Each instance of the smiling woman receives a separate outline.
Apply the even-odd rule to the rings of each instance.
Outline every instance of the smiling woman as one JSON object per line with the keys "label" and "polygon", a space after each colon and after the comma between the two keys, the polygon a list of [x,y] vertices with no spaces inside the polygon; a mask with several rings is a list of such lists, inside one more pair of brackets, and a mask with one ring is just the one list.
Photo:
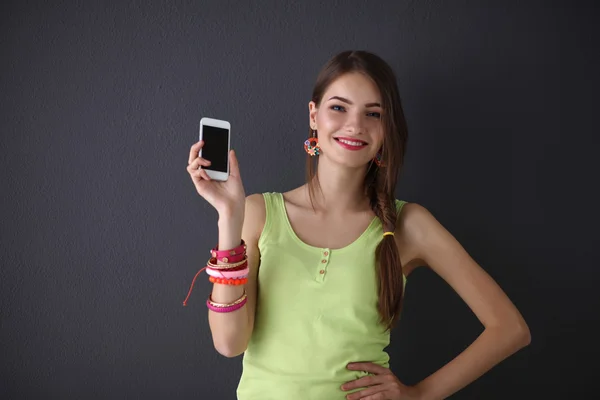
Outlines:
{"label": "smiling woman", "polygon": [[[309,138],[303,143],[307,156],[307,183],[286,193],[245,194],[235,153],[230,152],[230,176],[226,182],[211,181],[200,167],[208,162],[197,155],[203,143],[192,145],[187,169],[199,194],[215,207],[219,214],[219,241],[209,265],[211,276],[220,273],[228,276],[216,281],[207,303],[214,347],[227,358],[243,354],[243,371],[237,390],[238,400],[375,399],[442,399],[451,395],[530,341],[527,325],[508,297],[424,207],[395,198],[397,176],[403,164],[407,138],[407,129],[394,72],[383,59],[366,51],[347,51],[334,56],[320,72],[309,105]],[[405,280],[417,265],[428,265],[454,288],[485,326],[485,331],[461,355],[415,386],[404,385],[389,369],[388,345],[391,331],[401,314]]]}
{"label": "smiling woman", "polygon": [[[361,154],[353,155],[351,159],[343,152],[338,153],[338,161],[345,162],[350,162],[352,166],[363,166],[373,158],[383,145],[384,137],[384,131],[382,123],[382,107],[378,88],[373,79],[361,72],[349,71],[327,85],[323,83],[317,85],[316,92],[324,92],[313,95],[313,99],[309,104],[309,112],[312,119],[311,129],[316,132],[318,127],[318,138],[320,147],[324,152],[332,144],[331,140],[335,141],[336,145],[348,150],[356,151],[361,150]],[[335,153],[331,153],[331,157],[335,157]],[[318,112],[319,108],[323,112]]]}

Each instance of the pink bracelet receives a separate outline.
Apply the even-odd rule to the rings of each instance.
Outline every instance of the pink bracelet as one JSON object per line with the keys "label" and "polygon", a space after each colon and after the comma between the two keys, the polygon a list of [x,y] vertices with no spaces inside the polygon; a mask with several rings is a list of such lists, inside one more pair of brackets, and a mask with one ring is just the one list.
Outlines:
{"label": "pink bracelet", "polygon": [[[246,255],[245,251],[244,253],[234,255],[230,255],[222,257],[219,256],[215,258],[219,261],[226,263],[236,263],[241,261],[245,259]],[[211,251],[211,255],[213,254]]]}
{"label": "pink bracelet", "polygon": [[211,268],[206,268],[206,270],[207,274],[214,277],[231,278],[238,278],[245,277],[247,276],[249,272],[249,268],[247,266],[246,268],[239,270],[234,271],[220,270],[215,270]]}
{"label": "pink bracelet", "polygon": [[[223,262],[230,262],[232,255],[233,256],[237,256],[245,254],[246,246],[245,242],[241,239],[241,244],[233,249],[227,250],[219,250],[217,245],[211,251],[211,256],[218,259]],[[229,261],[221,260],[222,258],[225,258]],[[236,261],[231,261],[232,263]],[[241,257],[240,262],[242,258]]]}
{"label": "pink bracelet", "polygon": [[247,301],[247,297],[239,303],[233,306],[227,307],[216,307],[210,304],[210,300],[208,298],[206,303],[208,308],[213,311],[223,313],[232,312],[244,306]]}

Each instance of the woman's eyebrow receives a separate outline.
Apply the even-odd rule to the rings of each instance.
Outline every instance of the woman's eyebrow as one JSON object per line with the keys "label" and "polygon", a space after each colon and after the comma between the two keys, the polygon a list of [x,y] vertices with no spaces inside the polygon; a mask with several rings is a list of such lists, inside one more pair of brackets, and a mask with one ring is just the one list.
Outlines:
{"label": "woman's eyebrow", "polygon": [[[335,99],[346,103],[351,105],[355,104],[353,102],[345,98],[338,96],[333,96],[327,101]],[[365,104],[365,107],[381,107],[380,103],[374,102],[370,103]]]}

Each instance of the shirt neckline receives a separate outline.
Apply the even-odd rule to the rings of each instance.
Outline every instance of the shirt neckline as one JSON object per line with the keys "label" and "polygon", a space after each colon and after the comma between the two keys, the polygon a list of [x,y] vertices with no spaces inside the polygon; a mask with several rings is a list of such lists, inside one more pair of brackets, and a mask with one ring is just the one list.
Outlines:
{"label": "shirt neckline", "polygon": [[301,246],[309,250],[317,252],[321,252],[325,250],[332,252],[338,253],[346,251],[350,249],[362,240],[372,229],[375,224],[378,220],[377,216],[373,217],[373,218],[365,230],[352,242],[344,247],[335,249],[319,247],[308,244],[298,237],[292,226],[288,216],[287,211],[285,204],[285,200],[282,193],[277,193],[279,200],[279,205],[283,215],[285,223],[289,230],[293,240]]}

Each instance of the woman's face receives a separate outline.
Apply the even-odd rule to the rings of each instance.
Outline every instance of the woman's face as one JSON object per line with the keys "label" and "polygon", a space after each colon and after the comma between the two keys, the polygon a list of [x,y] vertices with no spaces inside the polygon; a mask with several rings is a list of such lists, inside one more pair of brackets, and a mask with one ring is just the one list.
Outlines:
{"label": "woman's face", "polygon": [[381,118],[383,111],[381,98],[378,88],[371,79],[360,73],[349,73],[341,76],[330,85],[325,92],[318,109],[313,101],[309,102],[309,112],[311,128],[316,131],[321,151],[321,157],[325,156],[332,161],[350,167],[358,167],[368,164],[373,158],[382,145],[384,135]]}

